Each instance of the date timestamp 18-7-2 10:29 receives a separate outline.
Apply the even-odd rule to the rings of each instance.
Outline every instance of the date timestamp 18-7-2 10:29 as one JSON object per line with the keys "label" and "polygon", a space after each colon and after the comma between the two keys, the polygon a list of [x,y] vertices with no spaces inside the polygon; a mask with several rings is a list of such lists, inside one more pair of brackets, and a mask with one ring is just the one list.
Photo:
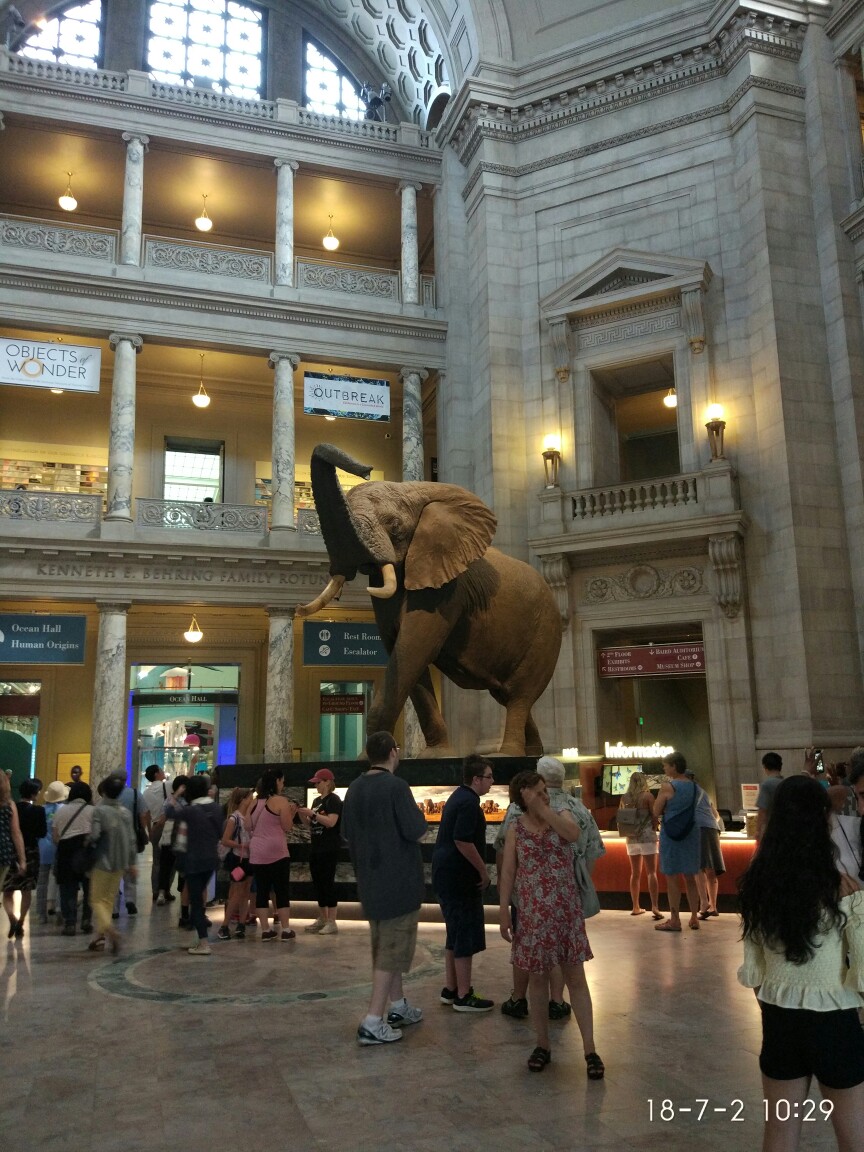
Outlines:
{"label": "date timestamp 18-7-2 10:29", "polygon": [[[714,1119],[741,1122],[745,1122],[745,1102],[740,1099],[734,1099],[725,1104],[715,1104],[708,1098],[697,1098],[690,1104],[680,1104],[670,1099],[658,1100],[647,1098],[649,1123],[659,1121],[668,1123],[685,1116],[699,1122]],[[779,1122],[794,1121],[810,1122],[829,1119],[835,1106],[829,1099],[817,1101],[809,1098],[799,1102],[780,1098],[774,1101],[762,1099],[763,1113],[762,1118],[766,1124],[773,1116]]]}

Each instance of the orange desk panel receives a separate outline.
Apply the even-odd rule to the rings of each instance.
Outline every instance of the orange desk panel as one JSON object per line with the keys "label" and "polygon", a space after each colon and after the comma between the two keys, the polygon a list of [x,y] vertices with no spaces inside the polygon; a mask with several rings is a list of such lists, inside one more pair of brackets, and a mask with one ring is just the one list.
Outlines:
{"label": "orange desk panel", "polygon": [[[607,854],[596,861],[593,873],[593,879],[598,892],[629,893],[630,864],[626,849],[626,840],[613,834],[603,834],[603,841]],[[719,894],[737,895],[737,880],[749,864],[756,846],[756,840],[737,837],[733,834],[732,838],[720,837],[726,871],[719,879]],[[643,889],[646,881],[643,875]]]}

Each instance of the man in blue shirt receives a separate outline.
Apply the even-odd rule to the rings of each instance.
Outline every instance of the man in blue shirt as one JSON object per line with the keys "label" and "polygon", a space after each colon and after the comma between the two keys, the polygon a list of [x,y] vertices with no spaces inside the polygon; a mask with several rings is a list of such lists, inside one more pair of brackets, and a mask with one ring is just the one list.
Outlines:
{"label": "man in blue shirt", "polygon": [[477,755],[470,755],[463,764],[463,782],[451,795],[444,806],[432,862],[432,884],[441,908],[447,931],[445,946],[445,984],[440,997],[442,1002],[463,1013],[489,1012],[493,1007],[493,1001],[475,996],[471,983],[472,957],[485,949],[485,928],[483,908],[483,892],[490,882],[484,858],[486,839],[486,821],[480,805],[480,798],[489,792],[494,779],[491,761]]}

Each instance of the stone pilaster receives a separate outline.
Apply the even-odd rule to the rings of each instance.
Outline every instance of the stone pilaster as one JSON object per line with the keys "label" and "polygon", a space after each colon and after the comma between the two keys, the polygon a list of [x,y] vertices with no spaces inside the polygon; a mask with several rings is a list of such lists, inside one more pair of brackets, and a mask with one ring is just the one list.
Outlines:
{"label": "stone pilaster", "polygon": [[127,697],[126,668],[126,640],[128,603],[100,603],[92,720],[90,784],[94,789],[99,782],[118,769],[125,771],[125,728]]}
{"label": "stone pilaster", "polygon": [[135,433],[136,373],[135,357],[143,345],[142,337],[133,334],[113,333],[109,336],[109,343],[115,354],[112,389],[108,467],[108,507],[105,519],[132,521],[132,483]]}
{"label": "stone pilaster", "polygon": [[269,363],[275,372],[274,381],[272,440],[272,484],[271,531],[294,530],[295,470],[295,423],[293,374],[300,362],[300,356],[291,353],[274,351],[270,354]]}
{"label": "stone pilaster", "polygon": [[428,375],[426,369],[403,367],[399,373],[403,388],[402,481],[415,481],[425,479],[422,408],[421,388]]}
{"label": "stone pilaster", "polygon": [[122,139],[127,143],[122,214],[120,253],[120,264],[139,266],[141,256],[143,209],[144,156],[150,139],[146,135],[123,133]]}
{"label": "stone pilaster", "polygon": [[419,258],[417,224],[417,193],[423,185],[410,182],[403,182],[398,186],[401,197],[401,260],[402,302],[406,304],[417,304],[419,300]]}
{"label": "stone pilaster", "polygon": [[293,744],[294,688],[294,608],[269,608],[269,632],[265,713],[265,734],[264,759],[266,763],[282,763],[291,761]]}
{"label": "stone pilaster", "polygon": [[290,287],[294,286],[294,173],[299,167],[297,162],[281,158],[274,161],[277,172],[276,226],[275,233],[275,284]]}

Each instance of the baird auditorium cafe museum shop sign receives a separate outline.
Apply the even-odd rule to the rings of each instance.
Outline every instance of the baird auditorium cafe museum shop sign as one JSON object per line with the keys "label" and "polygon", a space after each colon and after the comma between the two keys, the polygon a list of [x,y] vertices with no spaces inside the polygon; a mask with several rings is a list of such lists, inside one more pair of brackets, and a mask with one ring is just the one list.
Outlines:
{"label": "baird auditorium cafe museum shop sign", "polygon": [[90,346],[78,346],[65,343],[0,338],[0,383],[29,387],[98,393],[100,384],[101,349]]}

